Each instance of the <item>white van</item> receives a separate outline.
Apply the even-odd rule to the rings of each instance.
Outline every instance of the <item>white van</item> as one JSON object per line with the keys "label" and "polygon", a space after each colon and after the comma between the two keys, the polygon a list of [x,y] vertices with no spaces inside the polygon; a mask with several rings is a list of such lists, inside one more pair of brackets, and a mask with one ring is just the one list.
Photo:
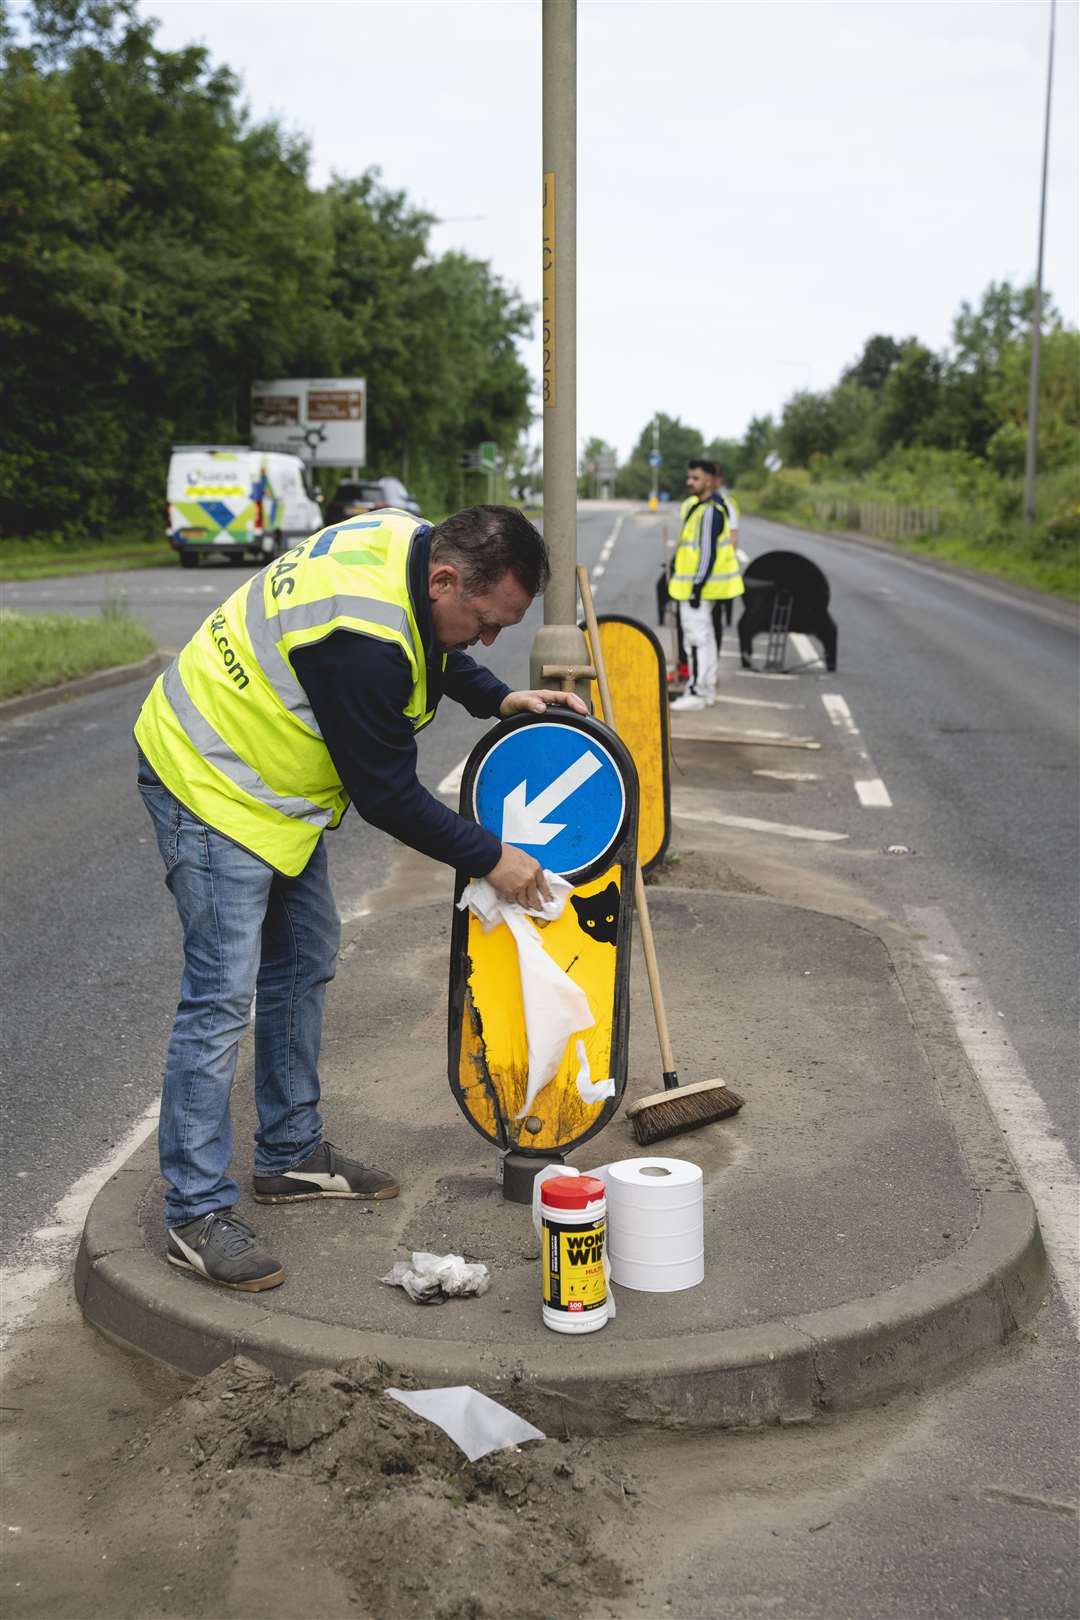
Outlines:
{"label": "white van", "polygon": [[181,445],[173,447],[167,479],[168,539],[185,567],[197,567],[200,557],[211,554],[263,562],[323,527],[322,509],[306,468],[300,457],[283,453],[255,451],[246,447]]}

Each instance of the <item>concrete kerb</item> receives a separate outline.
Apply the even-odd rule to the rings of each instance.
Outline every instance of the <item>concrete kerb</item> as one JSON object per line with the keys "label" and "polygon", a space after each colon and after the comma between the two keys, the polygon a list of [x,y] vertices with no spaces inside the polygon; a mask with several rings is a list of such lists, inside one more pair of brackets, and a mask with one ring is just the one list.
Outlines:
{"label": "concrete kerb", "polygon": [[145,1248],[140,1225],[140,1202],[156,1171],[155,1144],[145,1143],[99,1193],[87,1217],[76,1265],[76,1293],[87,1319],[112,1340],[198,1377],[235,1354],[247,1354],[287,1381],[311,1369],[363,1358],[429,1386],[471,1383],[553,1432],[606,1433],[638,1424],[669,1428],[740,1427],[808,1421],[825,1412],[852,1408],[929,1381],[959,1360],[1001,1343],[1036,1312],[1047,1284],[1048,1269],[1036,1215],[918,956],[898,930],[860,922],[885,945],[978,1193],[979,1219],[963,1245],[888,1291],[786,1319],[676,1338],[605,1343],[602,1359],[587,1339],[525,1347],[411,1339],[269,1311],[255,1298],[226,1294],[173,1273]]}
{"label": "concrete kerb", "polygon": [[124,684],[135,679],[156,675],[169,661],[170,655],[156,651],[136,663],[106,669],[35,692],[0,702],[0,721],[17,717],[67,701]]}

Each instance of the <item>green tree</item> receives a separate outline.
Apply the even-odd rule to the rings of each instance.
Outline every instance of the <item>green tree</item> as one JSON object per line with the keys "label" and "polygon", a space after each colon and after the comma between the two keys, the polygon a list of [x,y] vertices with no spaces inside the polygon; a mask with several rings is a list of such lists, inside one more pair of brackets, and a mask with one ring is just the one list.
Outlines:
{"label": "green tree", "polygon": [[102,534],[110,525],[151,522],[160,514],[167,451],[174,439],[246,438],[250,384],[257,376],[361,374],[369,380],[373,470],[403,472],[434,505],[449,504],[460,487],[459,451],[485,438],[509,449],[528,416],[528,375],[515,346],[532,319],[522,300],[483,263],[455,253],[433,260],[427,246],[431,217],[382,184],[376,169],[316,192],[309,184],[307,145],[273,122],[252,124],[241,105],[239,82],[199,46],[163,52],[131,0],[37,0],[27,14],[27,44],[0,30],[0,398],[4,429],[0,463],[0,533],[15,534],[72,527]]}
{"label": "green tree", "polygon": [[889,336],[878,334],[866,340],[860,359],[842,373],[841,382],[853,384],[876,394],[880,392],[889,374],[902,358],[904,345]]}
{"label": "green tree", "polygon": [[593,436],[586,440],[579,463],[578,474],[578,493],[583,499],[593,495],[596,487],[596,479],[595,468],[603,457],[614,457],[614,448],[604,439]]}

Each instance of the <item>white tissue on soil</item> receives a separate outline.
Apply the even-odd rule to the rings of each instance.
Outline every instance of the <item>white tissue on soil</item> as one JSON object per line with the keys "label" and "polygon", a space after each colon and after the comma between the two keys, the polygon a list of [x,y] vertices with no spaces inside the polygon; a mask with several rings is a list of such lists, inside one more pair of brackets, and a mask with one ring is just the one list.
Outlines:
{"label": "white tissue on soil", "polygon": [[490,1452],[516,1446],[528,1440],[547,1438],[543,1432],[481,1392],[469,1386],[452,1387],[413,1391],[387,1388],[384,1393],[439,1427],[473,1462]]}

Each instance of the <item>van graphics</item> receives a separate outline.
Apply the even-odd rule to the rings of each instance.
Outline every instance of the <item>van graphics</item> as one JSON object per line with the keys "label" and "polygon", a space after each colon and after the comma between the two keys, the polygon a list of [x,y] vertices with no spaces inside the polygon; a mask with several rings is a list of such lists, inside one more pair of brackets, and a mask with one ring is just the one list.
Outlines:
{"label": "van graphics", "polygon": [[606,1221],[602,1218],[584,1220],[579,1226],[549,1223],[545,1218],[542,1225],[543,1291],[544,1303],[552,1309],[575,1313],[599,1309],[605,1305],[607,1292],[604,1270],[604,1258]]}

